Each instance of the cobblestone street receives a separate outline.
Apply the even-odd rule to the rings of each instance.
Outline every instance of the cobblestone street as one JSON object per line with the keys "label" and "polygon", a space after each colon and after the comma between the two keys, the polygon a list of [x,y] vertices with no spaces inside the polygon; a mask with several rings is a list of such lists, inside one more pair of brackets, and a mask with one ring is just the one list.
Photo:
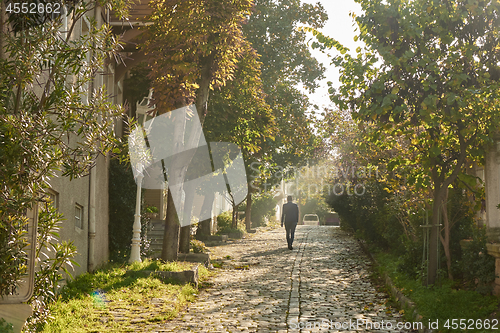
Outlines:
{"label": "cobblestone street", "polygon": [[370,263],[355,240],[336,227],[318,226],[297,226],[293,251],[287,249],[284,228],[257,233],[234,243],[211,248],[212,257],[225,258],[223,266],[218,275],[212,279],[212,285],[202,291],[195,302],[176,319],[168,323],[151,325],[149,332],[409,332],[412,330],[397,329],[397,323],[401,320],[399,313],[386,309],[385,302],[388,296],[375,290],[369,278],[369,267]]}

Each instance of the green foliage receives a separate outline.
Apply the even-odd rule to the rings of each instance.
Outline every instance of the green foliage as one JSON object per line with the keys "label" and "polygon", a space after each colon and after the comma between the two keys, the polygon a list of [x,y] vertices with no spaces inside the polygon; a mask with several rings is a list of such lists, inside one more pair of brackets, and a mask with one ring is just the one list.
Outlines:
{"label": "green foliage", "polygon": [[390,245],[396,248],[400,244],[400,237],[403,232],[402,228],[396,220],[394,214],[397,213],[393,211],[385,204],[387,203],[388,193],[384,191],[381,183],[377,182],[367,182],[365,185],[365,194],[359,196],[354,194],[350,195],[346,191],[342,195],[330,194],[326,201],[334,211],[338,213],[344,225],[348,226],[355,232],[363,236],[366,240],[374,243],[383,248],[388,248]]}
{"label": "green foliage", "polygon": [[217,223],[218,233],[222,233],[221,234],[229,232],[229,230],[231,230],[232,221],[232,217],[230,212],[224,212],[217,216]]}
{"label": "green foliage", "polygon": [[[433,205],[432,224],[438,226],[439,210],[446,201],[448,189],[459,177],[465,180],[465,161],[484,161],[484,149],[498,132],[500,117],[498,99],[500,95],[500,55],[497,51],[500,46],[500,18],[497,14],[500,9],[500,2],[480,1],[476,4],[468,1],[454,1],[422,0],[412,1],[398,0],[382,1],[358,0],[364,12],[355,18],[359,28],[359,39],[367,45],[362,49],[358,48],[356,57],[349,54],[335,57],[333,63],[340,67],[340,80],[342,84],[338,92],[332,90],[331,98],[341,109],[349,111],[362,129],[367,142],[373,143],[382,149],[392,149],[392,142],[401,142],[405,148],[405,154],[391,154],[386,161],[390,171],[400,168],[405,170],[406,183],[420,191],[428,191]],[[431,228],[430,283],[434,282],[437,272],[437,250],[438,228]],[[320,36],[325,45],[336,46],[333,40]],[[447,236],[451,226],[445,222]],[[444,244],[450,244],[447,237]]]}
{"label": "green foliage", "polygon": [[124,95],[127,99],[126,104],[127,102],[134,113],[136,110],[136,103],[141,102],[143,98],[149,96],[149,91],[151,87],[151,83],[148,77],[150,70],[145,63],[142,63],[131,69],[128,76],[124,80]]}
{"label": "green foliage", "polygon": [[[247,42],[244,47],[244,54],[240,60],[234,74],[235,78],[219,89],[213,92],[208,107],[208,112],[204,122],[204,131],[206,140],[212,142],[220,141],[235,143],[242,151],[244,160],[248,162],[257,158],[267,151],[267,142],[275,139],[276,125],[272,110],[265,101],[261,78],[260,64],[257,60],[258,55]],[[247,167],[247,179],[252,176]]]}
{"label": "green foliage", "polygon": [[72,278],[71,271],[74,265],[80,266],[73,259],[77,253],[76,247],[72,242],[60,241],[58,231],[63,219],[62,214],[58,213],[51,203],[44,203],[40,208],[38,218],[37,241],[36,255],[37,261],[37,269],[35,273],[35,282],[33,294],[29,302],[33,310],[33,315],[29,317],[26,323],[25,332],[38,332],[50,318],[50,314],[49,305],[57,299],[56,294],[61,286],[60,283],[63,279],[63,272],[68,280]]}
{"label": "green foliage", "polygon": [[[115,264],[95,272],[82,274],[63,287],[57,301],[50,305],[51,314],[53,318],[44,326],[41,332],[51,333],[68,332],[88,332],[90,327],[93,331],[106,332],[120,332],[129,331],[132,326],[134,331],[148,331],[147,326],[158,322],[162,322],[175,318],[180,310],[194,300],[196,289],[190,284],[170,283],[154,276],[147,276],[141,272],[145,270],[180,271],[192,268],[192,263],[152,261],[146,260],[143,262],[130,265],[121,265]],[[209,273],[206,269],[199,267],[200,281],[204,280]],[[111,314],[116,311],[122,312],[124,320],[118,320]],[[162,302],[153,302],[160,298]]]}
{"label": "green foliage", "polygon": [[205,242],[203,242],[199,240],[193,239],[191,240],[190,241],[190,248],[192,249],[193,253],[206,253],[207,249],[204,243]]}
{"label": "green foliage", "polygon": [[486,232],[485,228],[474,228],[472,240],[465,243],[461,263],[463,275],[463,280],[470,289],[475,290],[480,293],[487,294],[491,293],[492,287],[492,283],[495,279],[495,258],[487,253],[486,245],[487,241]]}
{"label": "green foliage", "polygon": [[[245,36],[259,56],[262,86],[265,101],[272,111],[274,122],[270,136],[274,139],[268,139],[264,141],[259,152],[246,159],[248,165],[255,161],[260,163],[258,173],[252,168],[247,168],[247,175],[254,177],[250,188],[264,191],[271,185],[275,185],[279,180],[269,175],[292,165],[303,165],[307,159],[313,160],[323,153],[321,140],[313,132],[314,120],[306,114],[311,110],[312,105],[307,96],[296,87],[300,85],[313,92],[322,76],[325,69],[311,54],[307,39],[306,33],[295,28],[300,25],[307,25],[317,28],[322,27],[327,18],[324,8],[319,4],[305,4],[297,0],[256,0],[252,14],[242,28]],[[250,123],[260,124],[264,118],[258,118]]]}
{"label": "green foliage", "polygon": [[217,217],[217,225],[218,229],[217,234],[219,235],[228,234],[232,234],[238,237],[238,238],[242,237],[245,233],[245,230],[243,225],[238,220],[238,226],[236,229],[232,227],[232,221],[231,212],[227,211],[229,212],[224,212],[218,216]]}
{"label": "green foliage", "polygon": [[[122,110],[120,106],[112,104],[104,86],[92,86],[97,73],[106,67],[105,62],[117,55],[119,44],[108,25],[98,26],[92,15],[97,2],[89,1],[70,6],[67,22],[76,22],[63,29],[63,17],[56,17],[33,25],[22,15],[12,14],[9,19],[15,26],[4,25],[1,32],[2,49],[0,63],[0,140],[0,273],[0,296],[15,288],[19,276],[25,272],[26,242],[21,238],[26,222],[23,212],[33,207],[43,196],[49,180],[57,174],[73,178],[86,175],[98,156],[109,153],[117,141],[111,129],[117,116],[121,116]],[[122,13],[126,13],[127,1],[99,1],[100,5]],[[78,23],[84,16],[88,18],[88,32],[76,38]],[[55,250],[64,256],[72,251],[65,246]],[[47,283],[53,285],[52,276]]]}
{"label": "green foliage", "polygon": [[[387,273],[398,290],[411,299],[415,304],[419,314],[424,317],[420,321],[426,323],[430,320],[434,321],[439,318],[441,330],[447,319],[456,318],[485,319],[490,317],[491,313],[497,309],[499,303],[497,298],[493,296],[486,296],[474,291],[466,290],[457,290],[453,288],[453,283],[447,280],[444,281],[441,286],[437,286],[429,287],[423,286],[420,280],[416,280],[405,274],[402,274],[398,269],[401,260],[398,255],[394,255],[382,252],[379,252],[374,255],[378,263],[377,269],[381,272]],[[407,321],[413,321],[413,318],[406,318]],[[453,332],[462,332],[462,330]]]}
{"label": "green foliage", "polygon": [[11,323],[7,323],[4,318],[0,318],[0,332],[7,333],[14,333],[13,326]]}
{"label": "green foliage", "polygon": [[131,271],[168,271],[179,272],[184,270],[188,270],[192,268],[192,264],[185,262],[165,262],[161,260],[156,260],[146,259],[141,262],[135,262],[126,266]]}
{"label": "green foliage", "polygon": [[[416,240],[406,239],[402,236],[404,248],[400,256],[400,260],[397,267],[398,271],[407,276],[416,280],[422,278],[425,273],[425,269],[426,261],[423,262],[422,258],[423,256],[423,241],[421,237]],[[397,253],[394,250],[393,253]]]}
{"label": "green foliage", "polygon": [[306,25],[317,29],[322,27],[328,18],[326,12],[320,3],[312,4],[302,3],[298,0],[256,0],[254,10],[247,23],[243,28],[245,35],[260,56],[260,60],[263,64],[262,70],[263,74],[262,78],[269,102],[274,97],[280,97],[278,101],[269,105],[285,105],[281,103],[286,99],[285,91],[296,91],[295,89],[289,90],[292,86],[303,84],[308,90],[313,91],[318,85],[317,80],[322,78],[324,68],[311,54],[307,41],[306,33],[295,28],[300,25]]}
{"label": "green foliage", "polygon": [[252,225],[256,227],[261,226],[265,226],[268,219],[275,215],[275,209],[277,201],[274,197],[272,193],[265,192],[258,195],[254,195],[252,203],[252,211],[251,215],[252,219]]}
{"label": "green foliage", "polygon": [[[460,244],[462,240],[467,239],[476,238],[477,226],[477,212],[479,211],[481,200],[481,194],[484,188],[480,188],[475,194],[468,190],[468,187],[460,186],[456,186],[458,182],[455,182],[453,189],[449,189],[448,200],[448,211],[449,221],[451,224],[450,251],[452,254],[452,268],[453,276],[459,279],[465,279],[465,274],[469,273],[467,268],[461,264],[465,254]],[[472,199],[474,196],[478,204]],[[478,188],[476,183],[474,188]]]}
{"label": "green foliage", "polygon": [[0,284],[0,295],[10,294],[15,286],[14,282],[19,280],[27,271],[26,260],[26,254],[24,250],[28,244],[26,237],[22,237],[26,234],[27,219],[19,214],[16,216],[7,216],[0,213]]}
{"label": "green foliage", "polygon": [[311,46],[314,49],[319,49],[323,51],[327,49],[331,49],[336,48],[341,54],[345,54],[349,49],[344,46],[334,39],[326,36],[317,30],[313,28],[309,27],[302,27],[299,29],[307,32],[311,32],[318,42],[313,42]]}
{"label": "green foliage", "polygon": [[109,172],[109,239],[110,259],[113,261],[122,261],[129,257],[131,248],[132,230],[134,220],[136,196],[137,186],[134,180],[132,170],[129,165],[122,164],[111,158]]}
{"label": "green foliage", "polygon": [[[154,90],[155,104],[162,113],[199,101],[206,103],[208,89],[219,88],[232,79],[238,60],[241,56],[245,43],[241,30],[241,25],[250,11],[252,3],[250,0],[168,1],[155,0],[150,2],[153,12],[149,19],[152,24],[148,26],[146,43],[142,47],[149,56],[150,76]],[[205,107],[196,103],[202,122],[205,115]]]}

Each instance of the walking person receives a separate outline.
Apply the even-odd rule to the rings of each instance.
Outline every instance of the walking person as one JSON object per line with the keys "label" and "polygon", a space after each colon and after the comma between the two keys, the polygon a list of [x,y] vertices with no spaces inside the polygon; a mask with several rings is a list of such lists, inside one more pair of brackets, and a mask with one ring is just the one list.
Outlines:
{"label": "walking person", "polygon": [[283,205],[281,221],[281,227],[285,225],[287,244],[288,242],[288,247],[291,251],[293,249],[292,244],[293,243],[295,230],[298,222],[299,214],[298,205],[292,202],[293,198],[289,195],[287,198],[287,203]]}

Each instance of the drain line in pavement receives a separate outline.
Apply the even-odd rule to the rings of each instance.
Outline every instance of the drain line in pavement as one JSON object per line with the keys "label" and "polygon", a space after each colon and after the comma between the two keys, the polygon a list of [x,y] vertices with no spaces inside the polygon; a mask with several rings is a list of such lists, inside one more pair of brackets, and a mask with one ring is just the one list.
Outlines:
{"label": "drain line in pavement", "polygon": [[307,244],[307,240],[309,233],[312,231],[310,230],[302,237],[302,241],[299,246],[297,252],[292,268],[291,275],[291,285],[288,306],[288,311],[286,317],[287,331],[290,331],[290,322],[298,323],[300,318],[300,268],[304,251]]}

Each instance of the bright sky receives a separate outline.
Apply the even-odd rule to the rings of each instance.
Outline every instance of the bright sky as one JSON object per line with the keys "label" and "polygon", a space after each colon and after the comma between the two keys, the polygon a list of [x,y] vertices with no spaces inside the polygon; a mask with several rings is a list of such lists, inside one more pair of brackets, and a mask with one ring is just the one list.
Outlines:
{"label": "bright sky", "polygon": [[[334,38],[344,46],[350,49],[350,54],[355,55],[355,49],[362,44],[354,42],[353,38],[357,33],[354,31],[357,26],[348,13],[352,11],[357,14],[361,14],[361,6],[352,0],[302,0],[303,3],[309,3],[313,4],[320,2],[325,9],[328,15],[328,20],[324,28],[320,30],[324,35]],[[319,51],[313,49],[313,55],[326,67],[325,78],[321,83],[315,93],[311,95],[311,101],[319,106],[331,104],[328,94],[328,90],[327,81],[331,81],[336,89],[340,84],[338,80],[339,75],[338,71],[334,66],[330,64],[331,59]],[[334,55],[339,53],[334,51]]]}

